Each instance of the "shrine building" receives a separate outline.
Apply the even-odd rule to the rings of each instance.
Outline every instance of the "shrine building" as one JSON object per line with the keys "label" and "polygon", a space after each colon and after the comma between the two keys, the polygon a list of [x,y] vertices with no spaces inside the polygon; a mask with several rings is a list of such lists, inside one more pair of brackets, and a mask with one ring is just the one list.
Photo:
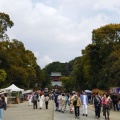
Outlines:
{"label": "shrine building", "polygon": [[60,79],[61,76],[62,78],[61,72],[51,72],[51,76],[50,74],[52,86],[56,88],[59,87],[63,86],[62,85],[62,81],[58,80]]}

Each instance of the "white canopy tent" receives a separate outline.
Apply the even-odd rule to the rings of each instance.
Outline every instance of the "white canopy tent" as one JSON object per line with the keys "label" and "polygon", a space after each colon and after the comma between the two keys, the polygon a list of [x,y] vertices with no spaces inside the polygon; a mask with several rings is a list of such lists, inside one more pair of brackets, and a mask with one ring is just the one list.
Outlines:
{"label": "white canopy tent", "polygon": [[91,93],[93,92],[89,90],[85,90],[86,93]]}
{"label": "white canopy tent", "polygon": [[13,84],[12,85],[6,88],[4,88],[4,90],[14,92],[12,91],[16,92],[20,91],[23,92],[25,90],[18,87]]}
{"label": "white canopy tent", "polygon": [[28,94],[33,92],[33,90],[27,90],[22,93],[23,94]]}

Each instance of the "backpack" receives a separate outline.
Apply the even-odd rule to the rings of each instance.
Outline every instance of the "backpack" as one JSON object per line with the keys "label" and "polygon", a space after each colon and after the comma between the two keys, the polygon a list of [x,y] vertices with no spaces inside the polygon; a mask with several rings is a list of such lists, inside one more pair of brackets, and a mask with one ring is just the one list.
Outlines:
{"label": "backpack", "polygon": [[76,106],[77,104],[77,100],[78,99],[74,100],[73,105]]}
{"label": "backpack", "polygon": [[102,101],[100,97],[98,97],[100,101],[99,103],[101,107],[102,105]]}

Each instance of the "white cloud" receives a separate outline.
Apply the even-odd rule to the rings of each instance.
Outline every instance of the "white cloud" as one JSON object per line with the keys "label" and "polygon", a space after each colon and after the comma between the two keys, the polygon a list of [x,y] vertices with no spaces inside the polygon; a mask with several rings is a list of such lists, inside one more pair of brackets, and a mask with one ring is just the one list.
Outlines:
{"label": "white cloud", "polygon": [[34,54],[37,59],[37,63],[42,66],[39,67],[43,68],[48,64],[53,62],[53,60],[47,55],[46,55],[42,57],[41,58],[39,52],[34,52]]}
{"label": "white cloud", "polygon": [[[87,0],[82,1],[82,0],[42,0],[41,1],[37,0],[14,0],[11,2],[8,0],[1,1],[3,0],[0,1],[0,11],[10,15],[11,20],[14,22],[14,26],[10,29],[9,28],[8,34],[10,37],[10,39],[16,38],[24,43],[25,47],[33,52],[37,58],[37,61],[41,68],[42,68],[49,63],[53,62],[54,61],[67,62],[81,55],[81,50],[85,48],[87,45],[91,43],[92,30],[100,27],[107,24],[112,23],[118,23],[119,21],[120,15],[119,10],[120,12],[120,5],[118,0],[114,1],[113,0],[99,1],[95,0],[91,0],[90,2]],[[114,17],[117,16],[117,18]]]}
{"label": "white cloud", "polygon": [[47,55],[45,56],[44,56],[40,59],[38,59],[38,62],[41,66],[41,68],[45,67],[46,65],[53,62],[53,60]]}

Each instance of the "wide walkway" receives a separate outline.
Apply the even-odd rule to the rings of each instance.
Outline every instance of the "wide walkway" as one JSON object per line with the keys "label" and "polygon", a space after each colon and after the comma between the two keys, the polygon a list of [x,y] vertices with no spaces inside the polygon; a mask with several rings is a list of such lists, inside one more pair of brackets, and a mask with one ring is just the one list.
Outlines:
{"label": "wide walkway", "polygon": [[[67,108],[65,112],[66,113],[62,113],[54,110],[54,101],[50,100],[49,104],[49,108],[46,110],[44,105],[43,109],[36,109],[34,110],[32,106],[28,106],[27,102],[22,103],[18,104],[14,104],[10,105],[6,111],[4,113],[4,119],[2,120],[75,120],[74,115],[75,114],[70,114],[69,110],[69,106],[67,106]],[[88,117],[82,116],[82,109],[80,109],[81,113],[80,118],[82,120],[96,120],[95,116],[94,115],[94,107],[90,105],[88,107]],[[120,110],[119,112],[117,111],[111,111],[110,116],[110,120],[120,120]],[[101,116],[100,120],[104,120],[104,118],[101,112]]]}
{"label": "wide walkway", "polygon": [[46,110],[44,105],[43,109],[33,109],[33,108],[32,104],[31,106],[28,106],[28,102],[26,101],[23,103],[18,104],[14,104],[10,105],[4,113],[4,117],[3,120],[53,120],[54,114],[54,105],[53,101],[50,100],[48,110],[47,108]]}

